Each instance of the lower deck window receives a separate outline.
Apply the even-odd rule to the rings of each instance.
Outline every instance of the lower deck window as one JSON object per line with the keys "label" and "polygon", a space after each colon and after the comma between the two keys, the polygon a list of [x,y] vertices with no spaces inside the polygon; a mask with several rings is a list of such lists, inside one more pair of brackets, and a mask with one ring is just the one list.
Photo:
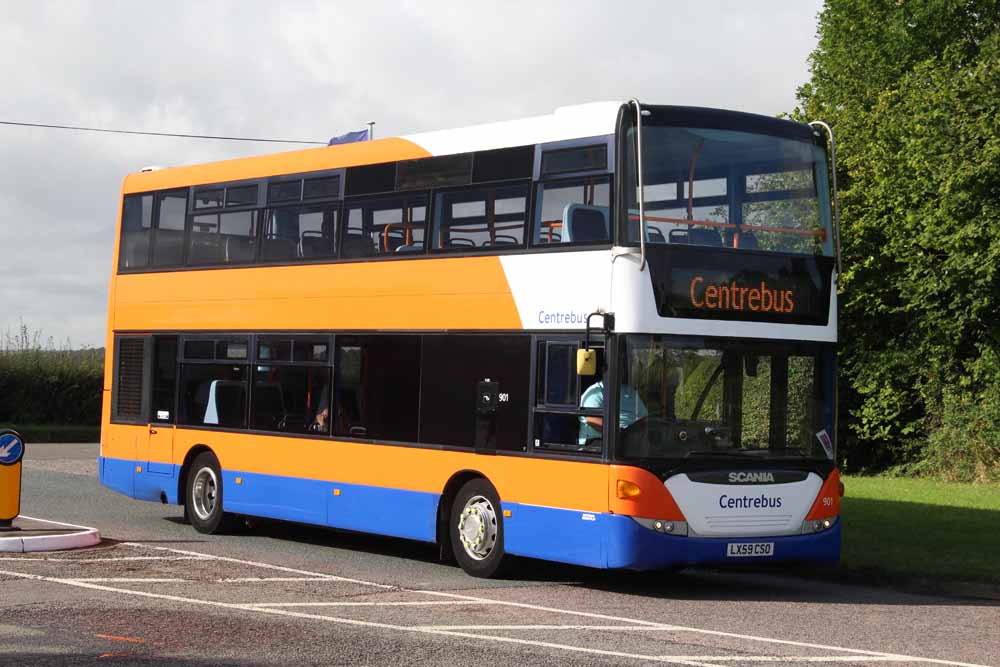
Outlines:
{"label": "lower deck window", "polygon": [[183,364],[181,375],[181,423],[189,425],[203,425],[236,428],[246,427],[247,383],[247,367],[242,365],[214,364]]}
{"label": "lower deck window", "polygon": [[251,429],[281,432],[328,434],[330,429],[330,372],[328,368],[316,367],[274,366],[255,366],[251,408]]}

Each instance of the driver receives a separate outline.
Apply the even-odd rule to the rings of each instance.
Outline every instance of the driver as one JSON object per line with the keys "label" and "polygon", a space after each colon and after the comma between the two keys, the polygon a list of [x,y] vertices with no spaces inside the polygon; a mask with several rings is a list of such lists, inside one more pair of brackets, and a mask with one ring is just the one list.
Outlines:
{"label": "driver", "polygon": [[[624,429],[639,419],[646,417],[648,413],[646,406],[634,388],[622,383],[620,391],[619,420],[619,428]],[[595,438],[601,438],[603,430],[603,417],[592,415],[580,416],[580,427],[578,442],[581,446],[586,445],[588,440]],[[586,389],[582,395],[580,403],[580,408],[602,410],[604,406],[605,396],[603,381],[599,380]]]}

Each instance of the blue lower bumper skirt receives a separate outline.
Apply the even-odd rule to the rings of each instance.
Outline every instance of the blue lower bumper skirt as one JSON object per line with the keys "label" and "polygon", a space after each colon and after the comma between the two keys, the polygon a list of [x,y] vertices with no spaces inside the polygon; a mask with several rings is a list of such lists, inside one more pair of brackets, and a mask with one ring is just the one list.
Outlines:
{"label": "blue lower bumper skirt", "polygon": [[[598,568],[649,570],[703,564],[791,561],[834,562],[839,561],[841,529],[839,520],[830,529],[814,535],[755,538],[714,539],[666,535],[650,530],[625,516],[505,502],[502,507],[512,514],[504,519],[505,549],[510,554]],[[223,507],[230,512],[433,542],[437,539],[436,518],[441,495],[433,493],[223,470]],[[99,467],[101,484],[133,498],[158,502],[164,495],[169,503],[179,503],[180,466],[164,466],[151,470],[142,462],[101,457]],[[726,558],[727,543],[774,542],[774,552],[772,557]]]}
{"label": "blue lower bumper skirt", "polygon": [[[666,535],[643,527],[628,517],[610,516],[607,544],[607,567],[640,570],[647,570],[698,565],[727,563],[731,564],[779,562],[836,562],[840,560],[841,524],[839,520],[829,529],[817,534],[769,537],[738,538],[703,538]],[[774,543],[774,555],[767,557],[727,557],[727,544],[736,543]]]}

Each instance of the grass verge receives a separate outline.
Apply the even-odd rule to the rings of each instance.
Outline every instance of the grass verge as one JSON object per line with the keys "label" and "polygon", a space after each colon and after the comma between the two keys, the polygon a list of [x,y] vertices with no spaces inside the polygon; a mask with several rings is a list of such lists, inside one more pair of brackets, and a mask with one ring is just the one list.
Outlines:
{"label": "grass verge", "polygon": [[0,428],[9,428],[18,432],[29,446],[34,442],[96,443],[100,441],[100,427],[84,425],[46,425],[32,424],[12,425],[0,424]]}
{"label": "grass verge", "polygon": [[966,581],[1000,585],[1000,565],[997,560],[1000,544],[1000,486],[885,477],[847,477],[841,513],[844,521],[842,564],[846,570],[864,571],[896,577]]}

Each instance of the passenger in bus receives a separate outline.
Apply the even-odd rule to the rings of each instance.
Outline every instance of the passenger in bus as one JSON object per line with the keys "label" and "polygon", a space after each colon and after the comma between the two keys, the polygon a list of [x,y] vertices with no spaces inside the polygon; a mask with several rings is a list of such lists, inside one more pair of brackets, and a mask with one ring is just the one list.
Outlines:
{"label": "passenger in bus", "polygon": [[314,415],[313,420],[309,427],[309,431],[328,433],[329,429],[330,405],[330,389],[328,384],[324,384],[319,394],[319,400],[310,407],[314,410]]}
{"label": "passenger in bus", "polygon": [[[619,428],[624,429],[638,420],[648,416],[647,408],[635,389],[627,384],[621,384],[619,412]],[[589,440],[602,438],[603,428],[603,417],[595,415],[585,415],[580,417],[580,430],[578,438],[578,442],[581,446],[586,445]],[[605,392],[602,380],[598,380],[584,391],[581,396],[580,405],[581,409],[604,410]]]}

